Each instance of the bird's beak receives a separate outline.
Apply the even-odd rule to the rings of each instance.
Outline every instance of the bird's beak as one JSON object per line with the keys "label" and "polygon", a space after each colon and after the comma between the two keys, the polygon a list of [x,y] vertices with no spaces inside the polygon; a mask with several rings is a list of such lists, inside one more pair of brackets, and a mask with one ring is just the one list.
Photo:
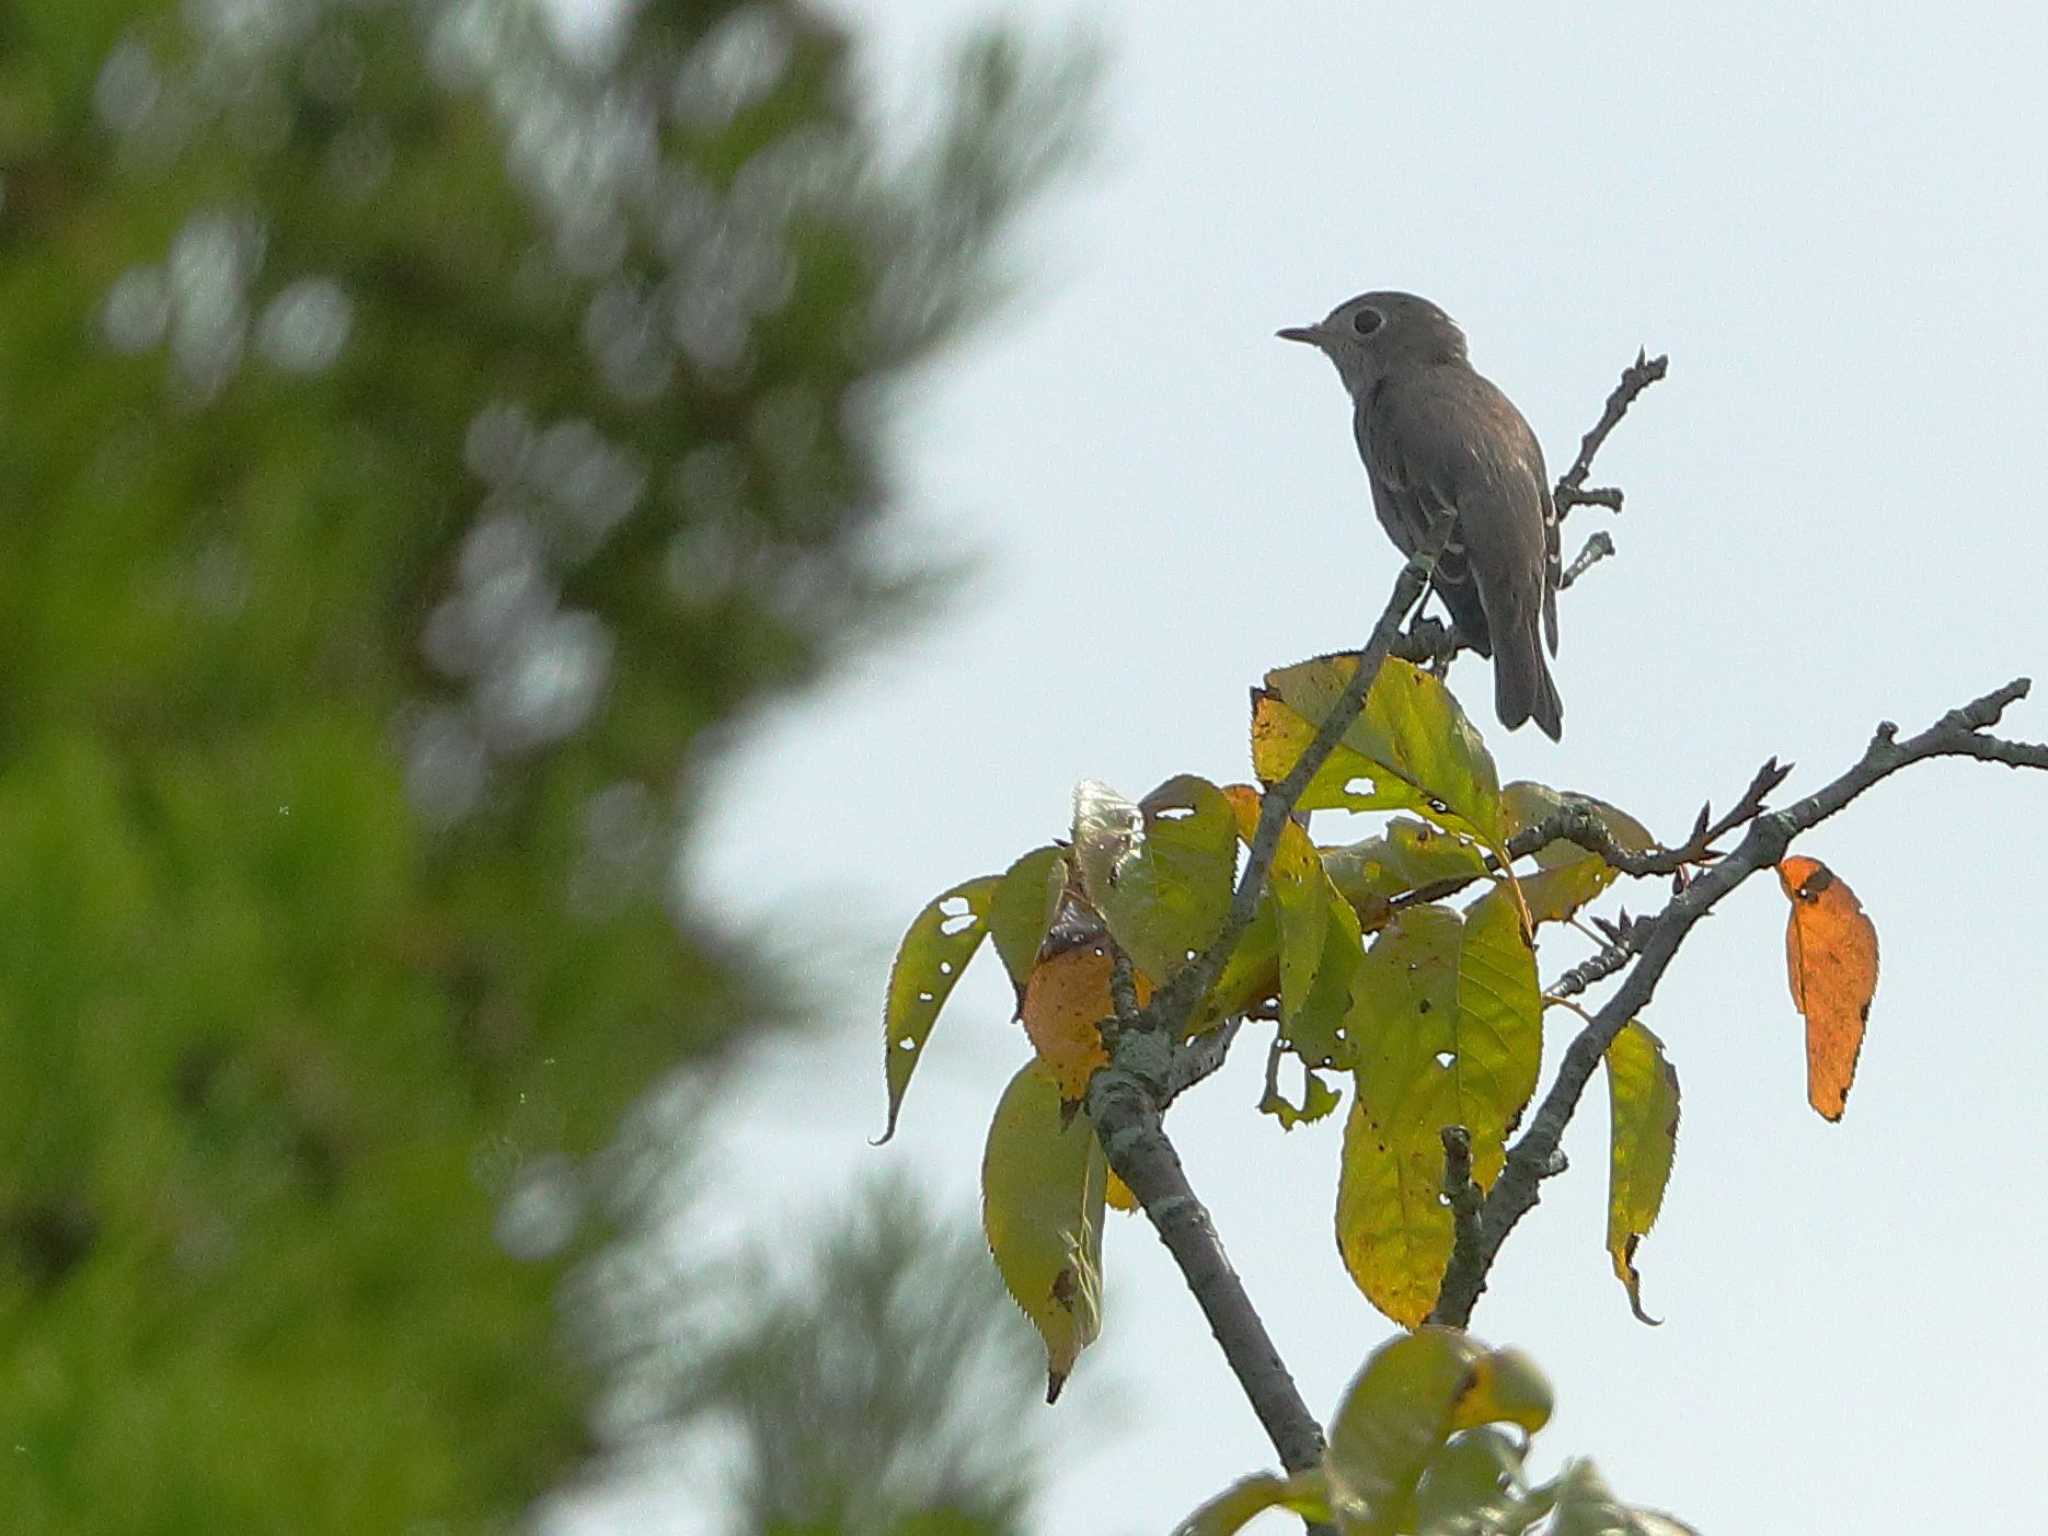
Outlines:
{"label": "bird's beak", "polygon": [[1312,325],[1304,327],[1289,327],[1279,330],[1276,334],[1278,338],[1321,346],[1323,336],[1321,325]]}

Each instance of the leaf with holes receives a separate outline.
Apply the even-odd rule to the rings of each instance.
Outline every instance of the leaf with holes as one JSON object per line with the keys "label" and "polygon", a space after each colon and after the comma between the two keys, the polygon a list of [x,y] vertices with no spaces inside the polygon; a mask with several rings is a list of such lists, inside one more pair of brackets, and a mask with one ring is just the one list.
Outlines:
{"label": "leaf with holes", "polygon": [[1069,869],[1062,848],[1050,845],[1031,851],[1014,862],[998,882],[991,899],[988,921],[992,942],[1011,979],[1021,1008],[1027,981],[1058,907]]}
{"label": "leaf with holes", "polygon": [[[1112,961],[1107,944],[1099,937],[1049,947],[1030,972],[1020,1014],[1028,1038],[1066,1103],[1079,1102],[1093,1073],[1109,1062],[1099,1027],[1114,1011],[1110,988]],[[1150,1000],[1151,980],[1139,971],[1133,975],[1140,1004]]]}
{"label": "leaf with holes", "polygon": [[1607,1048],[1606,1062],[1610,1096],[1610,1185],[1608,1207],[1607,1245],[1616,1274],[1627,1291],[1631,1310],[1639,1320],[1655,1325],[1641,1305],[1640,1275],[1634,1263],[1637,1247],[1656,1221],[1673,1166],[1680,1111],[1679,1082],[1658,1037],[1638,1021],[1630,1021]]}
{"label": "leaf with holes", "polygon": [[1101,784],[1085,783],[1075,791],[1074,846],[1086,895],[1137,967],[1163,982],[1212,942],[1222,927],[1231,900],[1236,864],[1237,833],[1229,802],[1214,784],[1190,774],[1168,780],[1134,806]]}
{"label": "leaf with holes", "polygon": [[1347,1032],[1356,1045],[1355,1091],[1344,1137],[1337,1208],[1337,1238],[1346,1267],[1369,1301],[1403,1326],[1418,1326],[1433,1307],[1452,1245],[1452,1217],[1442,1198],[1444,1127],[1461,1124],[1471,1133],[1475,1181],[1488,1188],[1503,1167],[1506,1138],[1535,1088],[1541,1052],[1541,1006],[1534,961],[1511,890],[1503,887],[1478,900],[1464,915],[1436,904],[1405,909],[1376,937],[1355,980]]}
{"label": "leaf with holes", "polygon": [[1007,1290],[1041,1335],[1048,1355],[1048,1402],[1056,1400],[1081,1351],[1099,1335],[1101,1316],[1101,1247],[1108,1168],[1097,1137],[1086,1114],[1067,1114],[1051,1076],[1035,1061],[1017,1072],[1000,1100],[987,1140],[982,1175],[984,1232]]}
{"label": "leaf with holes", "polygon": [[1320,850],[1332,882],[1358,914],[1364,927],[1375,930],[1386,923],[1394,897],[1446,880],[1476,878],[1485,875],[1485,854],[1474,842],[1413,818],[1395,816],[1382,834],[1356,843]]}
{"label": "leaf with holes", "polygon": [[[1351,982],[1363,957],[1361,932],[1356,912],[1337,891],[1305,829],[1291,819],[1283,823],[1266,885],[1277,910],[1282,1037],[1307,1065],[1349,1067],[1353,1051],[1341,1033],[1350,1005]],[[1233,786],[1224,793],[1234,811],[1239,835],[1248,846],[1256,833],[1261,804],[1258,792],[1247,786]]]}
{"label": "leaf with holes", "polygon": [[1260,1112],[1274,1116],[1285,1130],[1292,1130],[1296,1124],[1315,1122],[1328,1116],[1342,1099],[1340,1091],[1332,1088],[1312,1069],[1304,1068],[1303,1102],[1297,1106],[1275,1086],[1263,1096],[1258,1106]]}
{"label": "leaf with holes", "polygon": [[1787,930],[1788,968],[1793,1001],[1807,1021],[1808,1101],[1825,1119],[1840,1120],[1853,1079],[1878,978],[1879,959],[1876,929],[1849,886],[1818,860],[1793,855],[1777,865],[1781,886],[1793,904]]}
{"label": "leaf with holes", "polygon": [[987,876],[963,883],[930,902],[915,919],[900,944],[891,973],[885,1007],[885,1072],[888,1088],[888,1120],[881,1142],[893,1136],[904,1094],[940,1011],[986,934],[991,897],[1001,877]]}
{"label": "leaf with holes", "polygon": [[[1497,770],[1480,737],[1442,681],[1405,661],[1389,658],[1368,692],[1363,711],[1341,739],[1352,756],[1339,765],[1335,759],[1312,779],[1313,796],[1301,799],[1300,808],[1405,809],[1496,849],[1505,838]],[[1275,784],[1290,770],[1350,680],[1359,660],[1354,654],[1319,658],[1267,673],[1265,689],[1254,691],[1254,764],[1259,779]],[[1349,787],[1359,777],[1370,782],[1368,791]]]}

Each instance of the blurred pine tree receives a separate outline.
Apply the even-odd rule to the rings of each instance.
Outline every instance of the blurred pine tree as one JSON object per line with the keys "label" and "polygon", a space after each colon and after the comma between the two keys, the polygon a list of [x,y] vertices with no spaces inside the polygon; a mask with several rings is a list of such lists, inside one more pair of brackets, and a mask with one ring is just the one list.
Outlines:
{"label": "blurred pine tree", "polygon": [[531,9],[465,0],[14,0],[0,11],[0,1439],[0,1524],[8,1532],[456,1532],[501,1530],[586,1460],[591,1380],[556,1329],[557,1287],[608,1238],[584,1162],[665,1072],[788,1016],[774,977],[708,924],[671,872],[702,804],[700,762],[764,696],[804,684],[902,605],[868,535],[891,500],[880,426],[889,382],[951,336],[989,293],[993,247],[1010,213],[1060,159],[1071,79],[990,38],[969,51],[937,126],[910,154],[884,154],[839,27],[805,4],[667,0],[642,6],[614,63],[563,57]]}

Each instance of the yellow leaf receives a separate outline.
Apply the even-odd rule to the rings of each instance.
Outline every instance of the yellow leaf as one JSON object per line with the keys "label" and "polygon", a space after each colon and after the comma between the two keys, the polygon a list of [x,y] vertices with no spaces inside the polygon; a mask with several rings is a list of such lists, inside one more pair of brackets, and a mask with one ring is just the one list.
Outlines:
{"label": "yellow leaf", "polygon": [[1503,1166],[1507,1129],[1517,1121],[1536,1084],[1541,1048],[1541,1010],[1534,961],[1511,890],[1498,889],[1475,903],[1464,917],[1441,905],[1406,908],[1378,935],[1356,977],[1347,1031],[1357,1045],[1356,1086],[1344,1136],[1336,1218],[1340,1252],[1355,1282],[1374,1305],[1403,1326],[1415,1327],[1432,1311],[1452,1245],[1452,1217],[1441,1198],[1444,1158],[1440,1131],[1461,1124],[1472,1137],[1474,1179],[1489,1188]]}
{"label": "yellow leaf", "polygon": [[1033,1061],[1018,1072],[1001,1098],[990,1130],[982,1166],[984,1232],[1006,1288],[1043,1338],[1048,1358],[1048,1402],[1056,1400],[1081,1351],[1099,1335],[1101,1319],[1101,1245],[1107,1166],[1092,1124],[1084,1114],[1065,1112],[1058,1089],[1044,1067]]}
{"label": "yellow leaf", "polygon": [[1610,1180],[1607,1245],[1615,1272],[1627,1291],[1632,1312],[1641,1322],[1657,1323],[1642,1310],[1639,1273],[1634,1262],[1636,1249],[1656,1221],[1673,1166],[1680,1111],[1678,1079],[1657,1036],[1637,1021],[1630,1021],[1607,1048],[1606,1061],[1610,1094]]}
{"label": "yellow leaf", "polygon": [[[1112,962],[1106,942],[1097,937],[1043,953],[1027,979],[1021,1013],[1024,1030],[1065,1103],[1080,1101],[1094,1072],[1109,1063],[1099,1027],[1114,1011],[1110,990]],[[1149,978],[1139,971],[1133,974],[1139,1002],[1147,1002],[1153,989]]]}
{"label": "yellow leaf", "polygon": [[[1408,662],[1389,658],[1368,691],[1363,710],[1341,738],[1342,748],[1310,781],[1314,794],[1302,797],[1301,808],[1409,809],[1452,831],[1470,835],[1497,850],[1505,835],[1496,767],[1476,732],[1442,681]],[[1286,777],[1356,671],[1357,655],[1320,657],[1266,674],[1266,688],[1254,694],[1253,755],[1257,777],[1270,784]],[[1352,781],[1363,778],[1371,783],[1368,790],[1353,789]]]}
{"label": "yellow leaf", "polygon": [[888,1120],[881,1142],[892,1137],[905,1091],[938,1015],[965,967],[985,937],[991,897],[1001,877],[989,876],[963,883],[930,902],[914,920],[901,943],[891,972],[885,1007],[885,1074],[888,1087]]}

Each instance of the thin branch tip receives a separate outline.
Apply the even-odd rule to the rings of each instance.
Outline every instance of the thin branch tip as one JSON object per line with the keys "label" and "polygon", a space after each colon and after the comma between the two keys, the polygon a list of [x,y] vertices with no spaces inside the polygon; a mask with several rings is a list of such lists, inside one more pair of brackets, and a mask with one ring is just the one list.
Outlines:
{"label": "thin branch tip", "polygon": [[1628,974],[1569,1044],[1550,1086],[1486,1195],[1479,1222],[1481,1236],[1475,1261],[1461,1264],[1455,1244],[1433,1317],[1463,1324],[1483,1290],[1499,1250],[1521,1218],[1539,1203],[1541,1182],[1563,1169],[1561,1141],[1588,1084],[1616,1035],[1650,1003],[1661,978],[1694,925],[1748,878],[1777,863],[1795,837],[1842,810],[1872,786],[1913,763],[1937,757],[1963,757],[2048,772],[2048,747],[1982,735],[2006,705],[2026,694],[2025,678],[1948,713],[1916,735],[1897,740],[1897,727],[1886,721],[1872,747],[1827,785],[1782,808],[1764,811],[1760,798],[1791,770],[1768,760],[1738,808],[1709,831],[1718,835],[1747,813],[1748,829],[1739,845],[1700,870],[1651,918],[1604,926],[1612,945],[1568,972],[1545,995],[1559,999],[1625,969]]}

